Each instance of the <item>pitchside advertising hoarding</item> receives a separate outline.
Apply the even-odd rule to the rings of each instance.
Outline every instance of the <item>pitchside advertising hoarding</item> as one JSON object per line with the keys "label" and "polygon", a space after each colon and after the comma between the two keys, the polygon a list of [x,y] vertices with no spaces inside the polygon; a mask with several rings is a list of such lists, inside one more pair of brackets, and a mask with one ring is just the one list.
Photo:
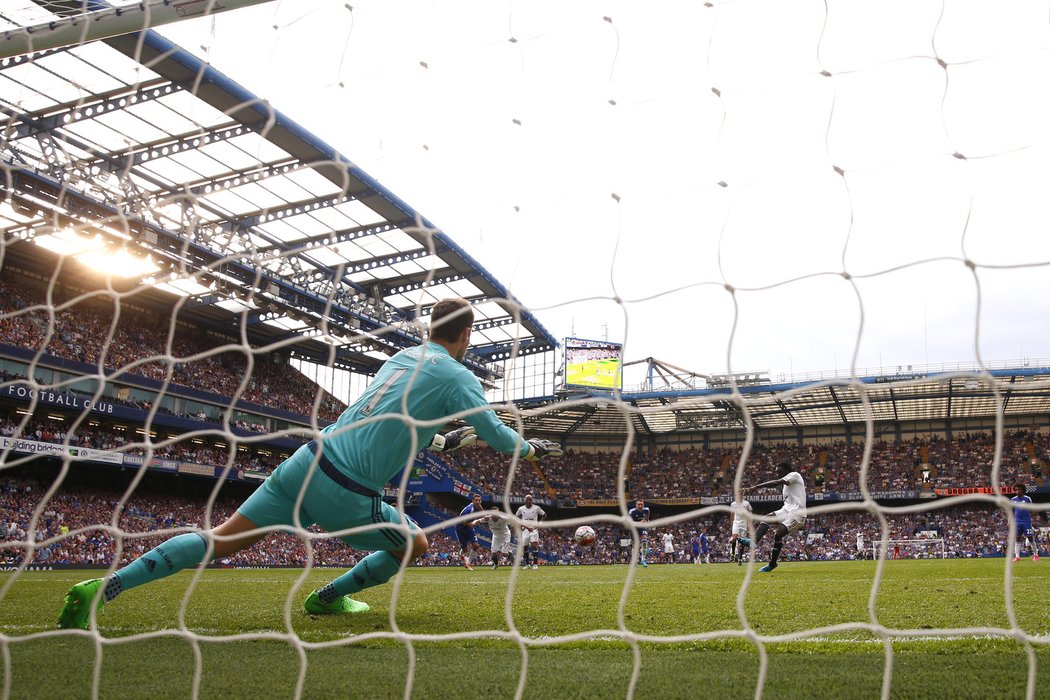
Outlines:
{"label": "pitchside advertising hoarding", "polygon": [[622,355],[623,347],[621,343],[573,338],[567,338],[564,342],[564,383],[568,387],[592,388],[618,390],[622,388]]}
{"label": "pitchside advertising hoarding", "polygon": [[117,452],[106,451],[60,444],[9,437],[0,437],[0,451],[6,452],[10,451],[27,454],[37,454],[46,456],[61,457],[65,455],[77,460],[119,464],[123,464],[123,455]]}
{"label": "pitchside advertising hoarding", "polygon": [[[217,476],[224,471],[223,467],[182,462],[175,460],[155,457],[147,460],[143,455],[118,452],[10,437],[2,436],[0,440],[0,453],[9,452],[59,458],[68,457],[72,461],[93,462],[135,468],[145,466],[152,470],[185,473],[206,476]],[[236,469],[233,473],[243,477]]]}

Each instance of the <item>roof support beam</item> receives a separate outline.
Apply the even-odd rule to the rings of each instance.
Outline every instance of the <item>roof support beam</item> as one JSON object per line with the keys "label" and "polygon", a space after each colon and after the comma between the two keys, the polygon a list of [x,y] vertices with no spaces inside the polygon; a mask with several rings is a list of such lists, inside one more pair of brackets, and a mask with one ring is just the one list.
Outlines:
{"label": "roof support beam", "polygon": [[[366,237],[376,235],[380,233],[401,228],[405,225],[405,222],[383,222],[379,223],[359,226],[302,238],[288,244],[298,247],[311,247],[329,241],[328,245],[333,245]],[[283,249],[282,246],[272,245],[258,248],[259,252],[264,253]]]}
{"label": "roof support beam", "polygon": [[834,404],[838,411],[844,425],[848,424],[848,420],[846,416],[841,402],[833,385],[829,385],[828,388]]}
{"label": "roof support beam", "polygon": [[1012,375],[1010,378],[1009,385],[1006,389],[1002,401],[1002,406],[1001,411],[1005,414],[1008,405],[1013,395],[1013,390],[1017,377]]}
{"label": "roof support beam", "polygon": [[577,431],[581,427],[597,413],[597,408],[593,406],[586,406],[583,415],[578,419],[566,430],[566,434],[571,434]]}
{"label": "roof support beam", "polygon": [[401,294],[418,290],[436,284],[446,284],[465,279],[471,279],[470,275],[464,274],[450,267],[443,267],[439,269],[421,272],[401,277],[383,281],[382,291],[384,295]]}
{"label": "roof support beam", "polygon": [[140,145],[130,152],[122,152],[106,153],[94,148],[88,149],[97,158],[87,164],[91,166],[97,166],[116,174],[123,174],[133,167],[178,153],[197,149],[208,144],[224,142],[254,131],[249,127],[235,122],[223,125],[207,131],[196,131],[166,139]]}
{"label": "roof support beam", "polygon": [[777,399],[776,403],[782,410],[785,417],[791,422],[793,426],[800,427],[799,422],[795,418],[792,412],[784,403],[781,399]]}
{"label": "roof support beam", "polygon": [[181,194],[187,193],[194,196],[200,196],[219,191],[223,191],[235,187],[264,180],[270,177],[285,175],[297,170],[308,169],[297,158],[286,158],[274,162],[231,171],[221,176],[213,178],[205,178],[152,192],[154,196],[162,197],[166,195]]}
{"label": "roof support beam", "polygon": [[13,135],[14,139],[25,138],[72,124],[85,119],[96,119],[101,114],[119,111],[136,104],[143,104],[182,90],[182,86],[176,85],[165,79],[159,78],[140,84],[136,90],[130,91],[127,87],[123,87],[95,95],[88,101],[75,102],[33,113],[18,114],[0,107],[0,112],[13,118],[18,124]]}
{"label": "roof support beam", "polygon": [[[344,192],[334,195],[330,194],[289,203],[276,207],[271,207],[245,213],[229,219],[207,222],[209,225],[237,228],[253,228],[277,220],[321,210],[354,200],[357,198]],[[297,242],[291,242],[286,246],[294,246]]]}
{"label": "roof support beam", "polygon": [[[646,434],[653,435],[653,431],[650,425],[645,419],[644,413],[638,413],[633,414],[634,416],[642,426],[644,429]],[[637,408],[638,405],[637,401],[631,401],[630,404],[633,407]],[[676,420],[677,423],[677,417]]]}
{"label": "roof support beam", "polygon": [[541,338],[535,338],[515,344],[513,342],[473,347],[470,352],[487,362],[491,362],[504,359],[509,359],[512,355],[516,344],[517,346],[517,355],[532,354],[548,351],[553,351],[556,347]]}
{"label": "roof support beam", "polygon": [[[421,259],[431,254],[431,250],[418,248],[413,250],[399,253],[351,261],[346,267],[346,273],[357,273],[380,267],[385,267],[402,262]],[[300,241],[295,241],[292,245],[298,245]]]}

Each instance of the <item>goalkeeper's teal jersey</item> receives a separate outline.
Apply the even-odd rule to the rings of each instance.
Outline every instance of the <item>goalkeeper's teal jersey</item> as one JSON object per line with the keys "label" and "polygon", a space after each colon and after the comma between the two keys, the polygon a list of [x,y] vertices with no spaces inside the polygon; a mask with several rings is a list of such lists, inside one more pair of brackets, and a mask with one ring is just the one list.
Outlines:
{"label": "goalkeeper's teal jersey", "polygon": [[[439,344],[428,342],[423,345],[403,350],[386,361],[364,394],[333,423],[322,430],[325,456],[342,472],[361,484],[378,491],[394,476],[409,465],[415,450],[425,449],[442,427],[441,418],[473,408],[488,407],[481,384],[475,375]],[[525,454],[529,449],[516,432],[500,422],[492,410],[486,410],[464,417],[474,427],[479,437],[499,452]],[[439,424],[415,428],[416,442],[412,442],[412,429],[405,416],[421,421],[438,420]]]}

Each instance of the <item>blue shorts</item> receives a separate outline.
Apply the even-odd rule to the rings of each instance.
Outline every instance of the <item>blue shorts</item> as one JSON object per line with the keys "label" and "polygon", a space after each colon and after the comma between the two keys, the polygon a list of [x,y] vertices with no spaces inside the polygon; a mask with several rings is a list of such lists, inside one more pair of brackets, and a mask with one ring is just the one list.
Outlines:
{"label": "blue shorts", "polygon": [[456,528],[456,534],[460,544],[461,549],[465,549],[478,542],[476,534],[472,529],[468,530],[464,530],[460,528]]}
{"label": "blue shorts", "polygon": [[1028,538],[1034,537],[1035,533],[1033,527],[1028,527],[1017,525],[1016,528],[1016,538],[1021,539],[1021,538],[1030,537]]}
{"label": "blue shorts", "polygon": [[[379,495],[370,496],[350,491],[330,478],[318,468],[315,455],[307,446],[303,446],[281,464],[239,508],[238,512],[259,527],[279,525],[295,527],[295,505],[305,482],[309,480],[298,512],[301,528],[316,524],[328,532],[337,532],[362,527],[361,531],[339,535],[338,539],[356,549],[394,551],[403,549],[408,539],[406,531],[418,531],[418,525],[409,517],[383,501]],[[400,527],[374,527],[381,523],[396,525]]]}

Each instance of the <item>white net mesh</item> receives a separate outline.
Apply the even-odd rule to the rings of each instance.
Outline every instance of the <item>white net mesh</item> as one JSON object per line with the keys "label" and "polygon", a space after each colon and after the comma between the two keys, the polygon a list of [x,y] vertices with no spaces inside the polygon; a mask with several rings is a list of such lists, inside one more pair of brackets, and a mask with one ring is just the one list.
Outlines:
{"label": "white net mesh", "polygon": [[[923,654],[943,654],[949,683],[958,663],[1016,677],[1010,692],[1036,698],[1049,620],[1037,604],[1046,576],[1012,561],[1019,535],[1009,498],[1017,481],[1031,489],[1037,557],[1048,443],[1047,314],[1047,3],[983,6],[958,3],[683,3],[657,8],[621,4],[572,6],[275,4],[212,17],[218,3],[197,4],[206,16],[154,35],[122,33],[184,18],[188,3],[100,8],[44,2],[3,5],[0,333],[4,581],[0,592],[5,695],[47,695],[26,669],[71,640],[88,644],[71,667],[94,697],[125,691],[112,667],[170,675],[182,695],[235,694],[214,667],[235,661],[273,680],[273,695],[336,695],[423,696],[461,687],[460,651],[504,669],[485,694],[674,695],[702,681],[715,693],[806,696],[819,667],[865,694],[922,694]],[[376,529],[274,528],[255,546],[219,559],[220,567],[302,569],[233,575],[203,567],[120,596],[82,632],[55,632],[52,608],[83,566],[112,573],[173,535],[220,525],[273,469],[358,397],[383,359],[420,339],[418,320],[437,298],[471,296],[477,318],[472,361],[488,391],[508,425],[571,446],[569,456],[532,465],[479,446],[409,466],[384,495],[423,524],[431,552],[370,594],[372,617],[338,625],[304,616],[301,598],[363,557],[334,538]],[[540,568],[464,578],[452,527],[469,492],[482,491],[516,526],[508,564],[526,554],[515,511],[527,491],[551,514],[540,526]],[[810,502],[806,528],[785,538],[775,579],[762,573],[774,532],[731,567],[731,493],[769,479],[784,459],[803,470]],[[704,374],[650,361],[648,377],[626,373],[624,391],[554,401],[559,366],[543,323],[565,336],[623,338],[626,358],[669,357]],[[779,488],[754,492],[749,529],[778,522]],[[598,533],[594,547],[574,547],[570,535],[585,523]],[[627,514],[639,497],[653,508],[645,527]],[[448,225],[449,236],[404,204]],[[354,675],[324,679],[345,661]]]}

